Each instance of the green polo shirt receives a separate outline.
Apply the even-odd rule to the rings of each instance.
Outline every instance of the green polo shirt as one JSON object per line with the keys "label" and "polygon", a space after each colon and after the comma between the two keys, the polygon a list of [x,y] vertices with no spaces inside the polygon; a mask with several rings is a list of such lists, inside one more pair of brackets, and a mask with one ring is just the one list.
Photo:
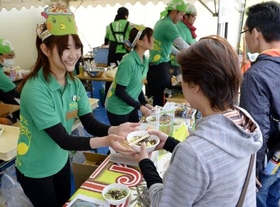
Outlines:
{"label": "green polo shirt", "polygon": [[3,72],[1,64],[0,65],[0,90],[2,90],[4,92],[8,92],[14,89],[15,89],[16,86],[7,75]]}
{"label": "green polo shirt", "polygon": [[191,32],[189,28],[186,24],[185,25],[183,21],[179,21],[176,25],[177,28],[183,40],[186,40],[184,41],[191,45],[195,43],[196,41],[196,39],[192,37],[192,36]]}
{"label": "green polo shirt", "polygon": [[41,178],[53,175],[62,169],[68,158],[68,151],[62,149],[54,141],[44,130],[61,122],[62,124],[70,135],[76,116],[75,113],[79,116],[91,113],[91,110],[86,92],[81,82],[76,77],[73,81],[68,77],[64,88],[62,88],[53,75],[50,75],[50,81],[48,82],[44,79],[42,69],[38,72],[37,77],[29,79],[26,83],[21,93],[20,135],[18,142],[16,165],[20,172],[24,174],[25,176],[33,178]]}
{"label": "green polo shirt", "polygon": [[144,56],[142,61],[137,53],[133,50],[128,54],[124,56],[118,68],[115,78],[107,95],[106,102],[106,109],[110,112],[114,114],[121,115],[125,115],[131,112],[134,108],[128,105],[121,99],[115,95],[116,83],[123,86],[126,86],[126,92],[134,99],[138,101],[138,97],[143,87],[144,82],[148,71],[148,59]]}
{"label": "green polo shirt", "polygon": [[171,17],[167,16],[157,22],[154,28],[153,36],[155,40],[154,45],[152,50],[150,50],[150,56],[149,60],[151,64],[157,65],[163,62],[169,62],[170,60],[170,56],[172,48],[173,42],[176,38],[180,37],[180,35],[176,27],[176,26],[170,18]]}

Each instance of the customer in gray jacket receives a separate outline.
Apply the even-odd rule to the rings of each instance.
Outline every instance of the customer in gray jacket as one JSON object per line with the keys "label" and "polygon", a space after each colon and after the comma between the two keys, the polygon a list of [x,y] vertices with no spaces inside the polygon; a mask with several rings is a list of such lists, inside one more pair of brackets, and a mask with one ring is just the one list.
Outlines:
{"label": "customer in gray jacket", "polygon": [[[216,36],[209,36],[201,39],[195,44],[177,55],[177,60],[181,67],[182,77],[182,88],[186,100],[194,108],[202,112],[202,118],[196,124],[196,130],[188,136],[186,140],[180,143],[175,139],[155,130],[149,132],[158,136],[161,142],[156,149],[164,149],[172,153],[170,165],[163,179],[159,175],[154,164],[150,159],[144,148],[145,144],[141,144],[141,152],[135,156],[139,163],[143,175],[149,189],[150,200],[153,207],[191,207],[235,207],[240,197],[249,165],[251,155],[257,152],[262,145],[262,136],[258,125],[245,110],[235,105],[238,95],[238,91],[242,78],[237,55],[228,42],[223,38]],[[250,177],[243,207],[256,207],[255,170],[254,166]]]}

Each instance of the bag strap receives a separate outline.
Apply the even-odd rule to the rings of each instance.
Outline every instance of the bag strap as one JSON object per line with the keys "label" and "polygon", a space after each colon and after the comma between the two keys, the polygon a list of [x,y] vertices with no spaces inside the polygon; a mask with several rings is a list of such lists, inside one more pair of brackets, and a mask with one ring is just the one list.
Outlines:
{"label": "bag strap", "polygon": [[117,41],[117,40],[115,32],[113,29],[112,22],[110,25],[110,28],[112,32],[113,36],[115,40],[116,43]]}
{"label": "bag strap", "polygon": [[255,154],[252,154],[250,160],[249,166],[246,177],[244,185],[239,199],[237,203],[236,207],[242,207],[243,205],[244,199],[245,201],[245,197],[247,190],[248,186],[251,174],[252,174],[252,171],[255,159]]}

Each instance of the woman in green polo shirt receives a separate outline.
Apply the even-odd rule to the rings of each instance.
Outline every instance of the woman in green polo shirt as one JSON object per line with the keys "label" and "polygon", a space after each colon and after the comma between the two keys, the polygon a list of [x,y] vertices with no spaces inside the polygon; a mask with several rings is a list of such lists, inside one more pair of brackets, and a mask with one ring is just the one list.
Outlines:
{"label": "woman in green polo shirt", "polygon": [[[101,123],[94,118],[91,110],[86,92],[80,80],[73,76],[72,72],[83,51],[83,47],[78,35],[72,11],[64,5],[60,4],[52,4],[42,12],[42,16],[46,18],[46,22],[37,26],[36,48],[38,52],[37,60],[31,72],[23,81],[19,87],[21,91],[21,103],[20,132],[17,149],[16,168],[17,178],[27,196],[35,207],[61,207],[69,199],[71,187],[70,180],[70,165],[68,157],[68,150],[88,150],[105,146],[109,146],[120,153],[127,154],[133,153],[133,150],[122,146],[120,142],[124,140],[126,135],[130,132],[136,129],[139,124],[133,123],[126,123],[120,126],[108,126]],[[95,138],[79,137],[71,136],[72,127],[76,119],[78,117],[86,130],[91,134],[99,136]]]}
{"label": "woman in green polo shirt", "polygon": [[139,122],[138,110],[140,110],[144,115],[148,116],[150,110],[154,107],[147,103],[142,90],[146,77],[148,70],[148,60],[145,56],[144,53],[148,50],[152,49],[154,40],[152,36],[153,32],[151,28],[140,26],[135,26],[131,31],[129,36],[129,40],[126,42],[128,47],[133,50],[123,58],[120,64],[115,78],[109,91],[108,91],[105,105],[107,110],[108,119],[113,126],[121,124],[128,121],[131,122]]}
{"label": "woman in green polo shirt", "polygon": [[[16,86],[7,75],[3,72],[3,67],[12,67],[14,64],[14,59],[15,55],[14,48],[10,41],[7,40],[3,38],[0,38],[0,101],[5,102],[3,103],[18,105],[18,103],[15,99],[15,98],[19,98],[19,94],[16,90]],[[11,121],[16,122],[19,117],[19,112],[13,112],[13,117]]]}

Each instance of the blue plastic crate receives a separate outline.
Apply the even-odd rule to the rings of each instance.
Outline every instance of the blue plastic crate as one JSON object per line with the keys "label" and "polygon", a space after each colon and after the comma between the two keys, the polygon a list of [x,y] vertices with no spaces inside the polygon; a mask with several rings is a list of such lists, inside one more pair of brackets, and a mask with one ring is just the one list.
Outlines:
{"label": "blue plastic crate", "polygon": [[95,47],[97,48],[93,48],[93,54],[95,63],[98,64],[107,65],[107,60],[108,56],[109,48],[105,48]]}

